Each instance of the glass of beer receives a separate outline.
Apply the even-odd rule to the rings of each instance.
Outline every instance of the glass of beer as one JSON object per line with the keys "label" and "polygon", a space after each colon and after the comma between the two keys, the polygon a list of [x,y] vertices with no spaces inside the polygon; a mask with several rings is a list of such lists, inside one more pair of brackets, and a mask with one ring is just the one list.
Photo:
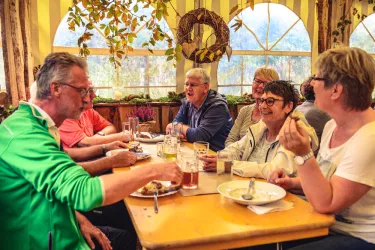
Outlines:
{"label": "glass of beer", "polygon": [[177,159],[177,144],[178,144],[176,136],[169,134],[171,135],[166,135],[164,139],[164,144],[163,148],[164,154],[164,158],[168,161],[176,161]]}
{"label": "glass of beer", "polygon": [[219,184],[232,180],[233,173],[232,169],[233,161],[234,157],[232,152],[223,150],[217,152],[217,171]]}
{"label": "glass of beer", "polygon": [[196,157],[198,161],[198,168],[203,171],[204,161],[200,160],[199,161],[199,157],[201,157],[207,155],[209,150],[209,144],[208,142],[198,141],[193,143],[194,147],[194,154]]}
{"label": "glass of beer", "polygon": [[199,171],[198,170],[198,161],[195,155],[183,155],[185,156],[181,156],[181,164],[182,162],[181,168],[183,172],[182,187],[184,189],[194,189],[198,188]]}

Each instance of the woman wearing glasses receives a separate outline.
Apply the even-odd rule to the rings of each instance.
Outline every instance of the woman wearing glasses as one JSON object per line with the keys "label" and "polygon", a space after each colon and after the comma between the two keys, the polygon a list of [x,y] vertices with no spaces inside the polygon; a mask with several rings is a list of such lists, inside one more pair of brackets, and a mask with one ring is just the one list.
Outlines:
{"label": "woman wearing glasses", "polygon": [[[249,105],[242,108],[241,109],[229,134],[225,142],[225,146],[229,146],[230,144],[239,140],[246,135],[247,129],[253,124],[257,123],[261,119],[261,114],[259,108],[259,106],[256,102],[255,104]],[[279,75],[274,69],[270,68],[263,67],[257,69],[254,74],[252,89],[252,96],[255,100],[261,97],[263,93],[264,85],[268,82],[275,80],[279,80]]]}
{"label": "woman wearing glasses", "polygon": [[[287,149],[295,153],[298,163],[298,178],[287,178],[280,169],[275,170],[271,175],[270,181],[288,189],[298,189],[302,190],[315,210],[322,213],[335,214],[336,222],[330,230],[336,234],[316,239],[311,243],[302,245],[292,249],[327,249],[331,250],[340,249],[375,249],[375,163],[374,159],[375,151],[375,113],[370,106],[372,101],[371,94],[374,89],[375,77],[375,63],[373,58],[361,49],[355,48],[343,48],[329,50],[320,55],[316,63],[318,73],[311,82],[315,93],[315,104],[333,118],[326,125],[324,129],[317,160],[312,155],[307,133],[292,119],[288,118],[285,125],[280,134],[280,143]],[[288,249],[295,242],[283,245],[283,249]]]}
{"label": "woman wearing glasses", "polygon": [[[248,128],[246,135],[240,140],[227,146],[224,150],[234,153],[233,169],[234,173],[244,177],[257,177],[267,179],[272,171],[278,167],[282,167],[287,175],[295,174],[296,168],[293,158],[294,154],[280,145],[278,135],[287,117],[292,113],[296,106],[298,101],[298,93],[294,87],[288,82],[279,80],[280,81],[272,81],[266,84],[264,88],[264,94],[257,101],[261,115],[261,121],[253,125]],[[292,116],[299,118],[299,124],[307,130],[313,148],[316,149],[318,145],[318,140],[315,131],[306,121],[302,113],[295,111]],[[216,170],[216,158],[208,156],[204,158],[205,162],[205,171]]]}

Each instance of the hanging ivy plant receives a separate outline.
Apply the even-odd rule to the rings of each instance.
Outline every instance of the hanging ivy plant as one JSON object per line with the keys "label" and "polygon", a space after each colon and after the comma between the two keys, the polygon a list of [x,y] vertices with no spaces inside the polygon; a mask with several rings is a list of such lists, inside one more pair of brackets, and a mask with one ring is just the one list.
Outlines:
{"label": "hanging ivy plant", "polygon": [[[168,41],[168,54],[170,60],[180,61],[182,48],[179,44],[173,47],[173,39],[165,32],[161,28],[158,22],[165,16],[169,15],[168,10],[168,6],[172,7],[178,17],[179,15],[173,6],[170,0],[77,0],[73,0],[73,5],[69,10],[69,16],[67,20],[69,26],[69,30],[75,31],[76,27],[82,27],[85,29],[83,34],[79,37],[78,41],[79,52],[81,56],[85,57],[91,54],[87,43],[94,34],[90,31],[95,28],[99,29],[106,38],[111,56],[109,60],[113,63],[115,67],[121,66],[121,60],[127,57],[128,53],[133,51],[132,43],[137,36],[137,30],[141,28],[141,23],[145,22],[145,27],[152,32],[152,36],[150,36],[149,40],[143,43],[142,47],[147,48],[150,53],[153,53],[153,49],[157,41]],[[140,8],[150,8],[151,6],[155,8],[151,13],[151,17],[148,18],[138,12]],[[85,9],[84,10],[79,7],[80,2]],[[106,22],[102,21],[106,18]]]}

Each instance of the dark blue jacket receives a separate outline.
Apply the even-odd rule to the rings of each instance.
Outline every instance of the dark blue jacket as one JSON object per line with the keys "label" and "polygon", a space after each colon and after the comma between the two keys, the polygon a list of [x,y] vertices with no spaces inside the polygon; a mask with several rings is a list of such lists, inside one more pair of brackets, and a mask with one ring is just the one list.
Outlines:
{"label": "dark blue jacket", "polygon": [[173,122],[181,122],[190,126],[191,127],[187,130],[186,137],[187,141],[191,142],[200,141],[205,141],[210,143],[210,148],[215,151],[223,149],[225,141],[232,127],[233,123],[229,111],[225,97],[213,90],[209,90],[208,94],[204,102],[198,109],[192,104],[185,99],[182,100],[182,104],[178,113]]}

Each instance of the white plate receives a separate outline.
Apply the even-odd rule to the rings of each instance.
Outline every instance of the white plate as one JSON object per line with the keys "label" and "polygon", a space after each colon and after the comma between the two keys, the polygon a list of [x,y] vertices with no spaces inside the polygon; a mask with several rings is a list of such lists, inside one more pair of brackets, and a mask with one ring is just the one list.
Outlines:
{"label": "white plate", "polygon": [[[151,195],[144,195],[137,191],[131,194],[130,195],[130,196],[144,198],[152,198],[155,196]],[[171,191],[163,194],[158,194],[158,198],[161,197],[168,196],[176,193],[177,192],[179,191],[177,190],[173,190],[175,191]]]}
{"label": "white plate", "polygon": [[253,193],[251,194],[255,197],[251,200],[244,200],[241,196],[242,193],[246,193],[249,184],[249,180],[239,180],[223,183],[217,187],[220,194],[237,202],[241,204],[248,205],[261,205],[273,202],[282,199],[286,195],[286,191],[282,188],[276,185],[264,182],[255,181],[253,188]]}
{"label": "white plate", "polygon": [[[146,159],[150,157],[151,157],[151,153],[147,151],[143,151],[142,153],[135,153],[137,158],[137,160],[141,160]],[[118,152],[125,151],[129,151],[129,149],[117,149],[109,151],[106,154],[106,156],[111,156],[117,154]]]}
{"label": "white plate", "polygon": [[[160,135],[158,136],[153,138],[147,139],[149,138],[136,138],[137,141],[147,143],[160,142],[164,141],[164,137],[165,137],[164,135]],[[141,132],[141,133],[146,135],[150,137],[151,137],[150,133],[146,132]]]}

